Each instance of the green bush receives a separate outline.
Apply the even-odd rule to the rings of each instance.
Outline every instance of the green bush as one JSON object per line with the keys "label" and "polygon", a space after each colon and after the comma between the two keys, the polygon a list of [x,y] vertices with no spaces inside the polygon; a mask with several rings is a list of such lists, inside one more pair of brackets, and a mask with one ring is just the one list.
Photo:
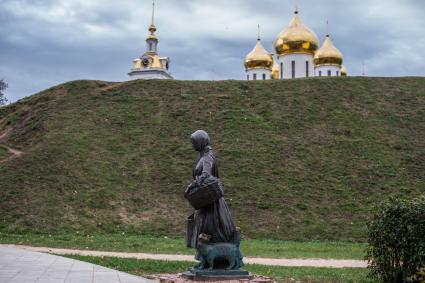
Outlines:
{"label": "green bush", "polygon": [[368,224],[368,243],[366,259],[369,261],[370,274],[379,282],[391,283],[400,282],[408,282],[408,278],[413,278],[421,268],[425,267],[425,197],[421,197],[413,200],[406,200],[393,198],[381,204],[376,210],[371,220]]}
{"label": "green bush", "polygon": [[408,282],[415,283],[425,283],[425,267],[421,268],[420,268],[416,274],[408,279]]}

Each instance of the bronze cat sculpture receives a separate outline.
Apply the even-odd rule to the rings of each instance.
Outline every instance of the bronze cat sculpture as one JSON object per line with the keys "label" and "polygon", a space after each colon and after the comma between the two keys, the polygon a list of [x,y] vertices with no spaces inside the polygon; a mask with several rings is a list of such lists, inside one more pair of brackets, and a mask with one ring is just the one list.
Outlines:
{"label": "bronze cat sculpture", "polygon": [[233,243],[209,243],[211,236],[201,233],[198,238],[198,250],[201,256],[201,260],[200,269],[206,269],[210,270],[217,269],[216,265],[218,261],[225,264],[221,269],[230,270],[239,269],[243,267],[242,256],[238,245]]}

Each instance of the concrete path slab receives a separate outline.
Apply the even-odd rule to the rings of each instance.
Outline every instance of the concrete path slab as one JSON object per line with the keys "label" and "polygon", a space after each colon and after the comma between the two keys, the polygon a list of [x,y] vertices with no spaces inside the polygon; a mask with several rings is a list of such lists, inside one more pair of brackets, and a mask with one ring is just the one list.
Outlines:
{"label": "concrete path slab", "polygon": [[143,278],[93,264],[44,253],[43,253],[12,247],[0,246],[0,283],[66,283],[70,282],[77,283],[150,283],[154,281]]}

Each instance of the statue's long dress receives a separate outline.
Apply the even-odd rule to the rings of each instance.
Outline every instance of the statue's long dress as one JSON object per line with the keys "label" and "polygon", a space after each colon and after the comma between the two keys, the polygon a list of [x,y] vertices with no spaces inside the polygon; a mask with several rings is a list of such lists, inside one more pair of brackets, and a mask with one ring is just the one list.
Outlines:
{"label": "statue's long dress", "polygon": [[[204,233],[212,236],[211,242],[232,242],[236,229],[227,205],[224,199],[221,198],[208,206],[195,211],[194,216],[194,225],[191,244],[191,248],[196,248],[199,234]],[[208,147],[201,153],[198,161],[193,171],[193,176],[194,180],[203,181],[201,180],[211,175],[218,177],[218,169],[215,157],[210,147]]]}

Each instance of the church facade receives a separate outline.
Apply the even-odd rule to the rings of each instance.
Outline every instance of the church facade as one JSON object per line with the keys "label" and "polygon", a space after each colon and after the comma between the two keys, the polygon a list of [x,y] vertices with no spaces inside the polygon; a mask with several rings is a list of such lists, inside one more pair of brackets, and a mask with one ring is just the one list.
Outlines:
{"label": "church facade", "polygon": [[297,9],[292,19],[286,28],[282,30],[274,42],[273,47],[275,53],[275,57],[263,47],[259,35],[254,49],[245,57],[246,80],[290,79],[293,78],[301,78],[319,76],[346,76],[347,72],[343,64],[343,55],[334,45],[328,33],[321,47],[319,49],[319,41],[317,36],[314,32],[304,25],[300,18]]}
{"label": "church facade", "polygon": [[153,1],[152,6],[152,16],[151,23],[148,29],[150,33],[146,40],[146,51],[140,57],[133,60],[132,69],[128,74],[131,79],[174,79],[169,72],[169,67],[170,61],[169,57],[160,57],[158,54],[158,39],[155,34],[156,30],[157,31],[154,20],[154,11],[155,5]]}

